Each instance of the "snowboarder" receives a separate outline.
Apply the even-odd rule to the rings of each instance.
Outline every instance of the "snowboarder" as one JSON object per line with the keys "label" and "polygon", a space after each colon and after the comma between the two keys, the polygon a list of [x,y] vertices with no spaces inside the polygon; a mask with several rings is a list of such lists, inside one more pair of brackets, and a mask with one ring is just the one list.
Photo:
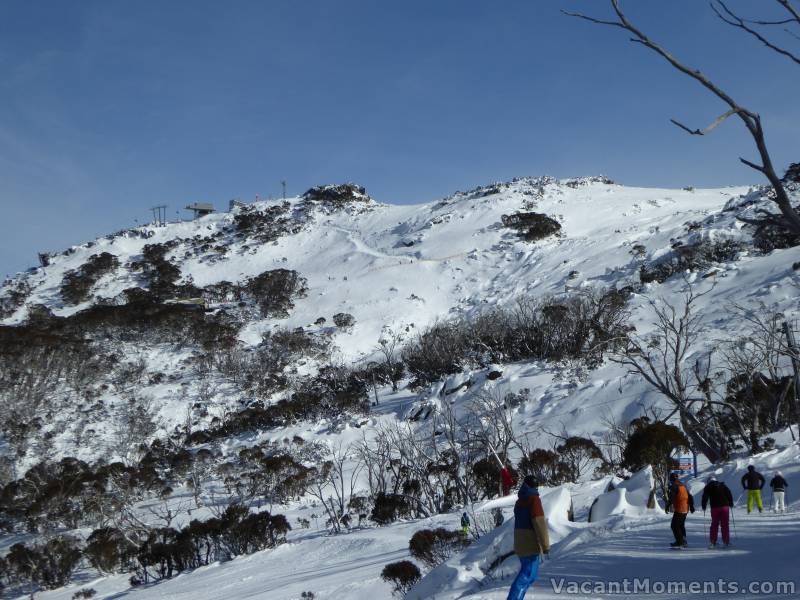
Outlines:
{"label": "snowboarder", "polygon": [[755,502],[760,514],[763,511],[763,506],[761,490],[765,484],[765,479],[760,473],[756,471],[754,465],[749,465],[746,472],[743,476],[741,480],[742,487],[747,491],[747,514],[751,513]]}
{"label": "snowboarder", "polygon": [[506,600],[522,600],[530,586],[536,580],[542,555],[547,556],[550,548],[549,535],[542,505],[537,488],[537,483],[534,477],[529,475],[525,477],[518,493],[518,498],[514,507],[514,551],[517,555],[521,563],[519,572],[512,584]]}
{"label": "snowboarder", "polygon": [[731,490],[722,482],[718,481],[712,476],[709,480],[703,491],[702,499],[701,503],[704,514],[708,504],[710,504],[711,517],[710,540],[709,548],[713,548],[717,546],[718,531],[721,527],[722,536],[722,540],[725,547],[730,546],[730,534],[729,525],[730,511],[734,504]]}
{"label": "snowboarder", "polygon": [[470,523],[469,515],[465,512],[462,514],[460,523],[464,537],[467,537],[469,533]]}
{"label": "snowboarder", "polygon": [[788,484],[782,475],[781,471],[777,471],[775,475],[770,482],[770,486],[772,491],[773,501],[773,512],[785,512],[785,490]]}
{"label": "snowboarder", "polygon": [[494,521],[495,527],[500,527],[504,522],[504,518],[502,510],[499,507],[494,509],[493,514],[494,512]]}
{"label": "snowboarder", "polygon": [[511,474],[509,469],[504,465],[501,470],[501,484],[504,497],[510,494],[514,482]]}
{"label": "snowboarder", "polygon": [[670,483],[668,500],[665,510],[668,514],[672,508],[673,515],[671,523],[671,528],[675,538],[675,542],[669,545],[673,548],[684,548],[688,546],[686,535],[685,523],[687,514],[695,512],[694,502],[692,496],[678,477],[677,473],[671,473],[669,477]]}

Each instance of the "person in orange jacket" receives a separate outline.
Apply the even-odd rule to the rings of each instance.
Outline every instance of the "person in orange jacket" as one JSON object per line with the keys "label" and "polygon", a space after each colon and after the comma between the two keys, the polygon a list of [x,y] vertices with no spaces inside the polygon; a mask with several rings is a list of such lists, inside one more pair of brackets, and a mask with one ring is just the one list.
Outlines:
{"label": "person in orange jacket", "polygon": [[686,517],[689,512],[694,513],[695,510],[693,498],[679,478],[676,473],[671,473],[669,477],[670,483],[667,504],[665,510],[668,514],[672,508],[673,515],[671,523],[671,528],[675,538],[675,542],[669,545],[673,548],[684,548],[688,546],[685,525]]}

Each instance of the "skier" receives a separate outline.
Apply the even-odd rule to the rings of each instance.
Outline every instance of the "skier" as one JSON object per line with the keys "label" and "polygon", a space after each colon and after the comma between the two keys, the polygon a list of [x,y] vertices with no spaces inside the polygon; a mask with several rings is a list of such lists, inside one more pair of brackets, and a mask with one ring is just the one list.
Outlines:
{"label": "skier", "polygon": [[502,510],[499,507],[494,509],[494,521],[495,527],[500,527],[504,522],[504,518]]}
{"label": "skier", "polygon": [[469,515],[465,512],[462,514],[460,523],[464,537],[467,537],[469,533],[470,523]]}
{"label": "skier", "polygon": [[504,465],[501,470],[501,483],[504,496],[508,496],[510,493],[514,482],[511,474],[509,469]]}
{"label": "skier", "polygon": [[760,513],[763,512],[763,506],[761,490],[765,484],[765,479],[760,473],[756,471],[754,465],[749,465],[746,472],[742,477],[741,482],[742,486],[747,492],[747,511],[748,515],[752,510],[754,502]]}
{"label": "skier", "polygon": [[773,512],[785,512],[785,490],[788,484],[782,475],[781,471],[777,471],[775,476],[772,479],[769,484],[772,490],[773,500]]}
{"label": "skier", "polygon": [[708,503],[710,504],[711,516],[710,541],[709,547],[713,548],[717,546],[718,529],[721,527],[722,535],[722,540],[726,548],[730,545],[730,536],[729,525],[730,511],[734,504],[731,490],[722,482],[718,481],[712,476],[709,480],[703,491],[702,499],[701,503],[704,514]]}
{"label": "skier", "polygon": [[512,584],[506,600],[522,600],[527,590],[537,577],[541,556],[548,556],[550,546],[548,530],[540,497],[536,487],[537,483],[534,477],[529,475],[525,477],[518,493],[518,498],[514,507],[514,551],[517,555],[521,563],[519,572]]}
{"label": "skier", "polygon": [[679,479],[677,473],[671,473],[669,477],[670,482],[668,499],[665,511],[668,513],[672,507],[673,516],[671,523],[671,528],[675,538],[675,542],[669,545],[673,548],[684,548],[688,546],[686,535],[685,523],[688,512],[694,513],[695,510],[693,498],[684,485]]}

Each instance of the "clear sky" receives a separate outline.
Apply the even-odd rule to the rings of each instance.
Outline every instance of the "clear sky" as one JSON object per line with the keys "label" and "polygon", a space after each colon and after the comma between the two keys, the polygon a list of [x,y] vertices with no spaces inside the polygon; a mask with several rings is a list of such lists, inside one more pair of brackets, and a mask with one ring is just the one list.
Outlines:
{"label": "clear sky", "polygon": [[[755,157],[753,145],[733,119],[706,138],[685,135],[669,123],[670,116],[703,128],[726,108],[645,48],[629,43],[624,32],[563,17],[560,8],[610,15],[608,4],[599,0],[403,0],[232,0],[228,1],[8,0],[0,7],[0,276],[35,264],[38,250],[55,250],[147,220],[150,206],[167,203],[169,218],[190,201],[208,201],[225,208],[229,199],[279,196],[282,178],[293,196],[318,183],[357,181],[377,200],[394,203],[425,202],[460,189],[517,176],[546,174],[563,177],[603,173],[624,184],[651,186],[715,186],[761,182],[758,174],[737,163],[737,156]],[[627,1],[628,14],[655,39],[723,84],[740,102],[761,113],[777,166],[800,160],[799,68],[718,21],[703,0]],[[749,14],[776,14],[767,0],[731,0],[731,4]]]}

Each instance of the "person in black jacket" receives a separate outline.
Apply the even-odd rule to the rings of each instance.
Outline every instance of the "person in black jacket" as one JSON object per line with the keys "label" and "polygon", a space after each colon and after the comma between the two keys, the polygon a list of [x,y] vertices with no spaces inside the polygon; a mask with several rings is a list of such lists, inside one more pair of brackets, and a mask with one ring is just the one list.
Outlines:
{"label": "person in black jacket", "polygon": [[765,484],[765,479],[760,473],[756,471],[754,465],[749,465],[746,472],[741,479],[742,486],[747,492],[747,513],[749,514],[752,510],[754,502],[756,504],[760,513],[763,512],[763,505],[761,491]]}
{"label": "person in black jacket", "polygon": [[711,510],[710,549],[717,546],[718,531],[721,527],[722,535],[722,540],[726,548],[730,543],[730,538],[729,523],[730,511],[733,506],[733,498],[731,490],[722,482],[718,481],[712,476],[709,480],[703,491],[701,505],[704,512],[709,504]]}
{"label": "person in black jacket", "polygon": [[772,490],[773,502],[773,512],[785,512],[785,491],[788,484],[782,475],[781,471],[777,471],[775,475],[770,482],[770,486]]}

